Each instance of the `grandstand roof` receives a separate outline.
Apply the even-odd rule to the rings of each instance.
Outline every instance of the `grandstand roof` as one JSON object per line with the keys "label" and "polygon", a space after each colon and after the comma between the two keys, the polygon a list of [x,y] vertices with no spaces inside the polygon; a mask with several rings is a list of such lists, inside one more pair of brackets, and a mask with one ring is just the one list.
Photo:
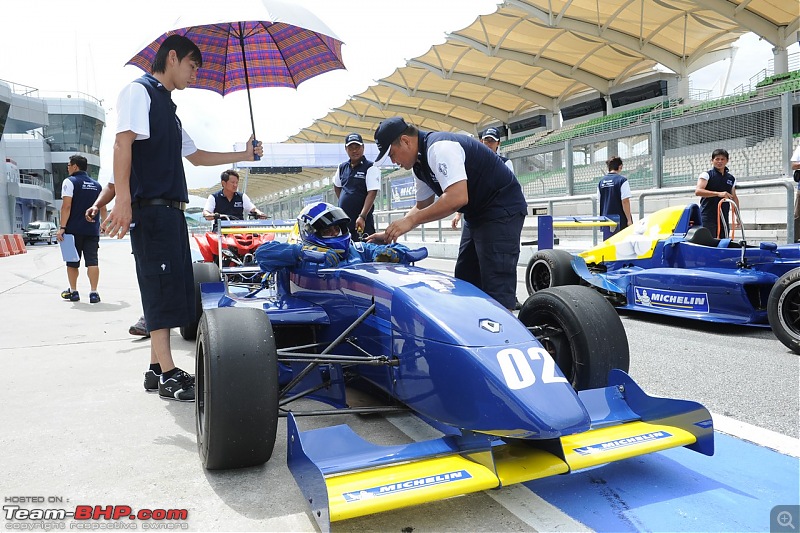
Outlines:
{"label": "grandstand roof", "polygon": [[[290,138],[288,142],[340,142],[348,132],[359,132],[370,140],[379,121],[400,114],[423,129],[475,133],[490,123],[507,123],[526,111],[556,112],[572,97],[594,91],[606,96],[623,83],[651,71],[659,64],[683,77],[700,68],[730,56],[731,45],[744,33],[753,32],[779,48],[794,42],[800,23],[796,0],[505,0],[493,14],[478,17],[471,25],[448,35],[445,43],[431,47],[426,53],[412,60]],[[311,180],[305,173],[248,183],[248,194],[254,198]]]}

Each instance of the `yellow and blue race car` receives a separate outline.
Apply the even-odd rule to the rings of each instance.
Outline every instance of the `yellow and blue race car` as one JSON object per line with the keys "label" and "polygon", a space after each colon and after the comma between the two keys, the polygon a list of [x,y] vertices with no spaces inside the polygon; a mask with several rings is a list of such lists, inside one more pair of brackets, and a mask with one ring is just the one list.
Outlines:
{"label": "yellow and blue race car", "polygon": [[777,245],[773,242],[750,243],[744,239],[717,239],[702,225],[698,204],[665,208],[643,218],[595,247],[575,255],[563,250],[539,250],[530,259],[526,273],[526,284],[529,294],[556,286],[583,284],[597,289],[617,308],[723,323],[771,327],[778,339],[795,353],[800,353],[800,244]]}
{"label": "yellow and blue race car", "polygon": [[[682,445],[706,455],[714,454],[712,416],[697,402],[648,396],[627,374],[630,354],[624,328],[615,310],[598,292],[579,286],[552,288],[530,296],[517,317],[471,284],[412,264],[426,256],[425,250],[404,254],[405,262],[364,262],[327,268],[311,253],[300,267],[282,267],[266,273],[262,283],[244,286],[239,270],[208,263],[194,264],[202,305],[196,344],[196,414],[198,449],[206,469],[228,469],[264,464],[272,455],[280,417],[287,421],[288,465],[322,531],[329,531],[332,522],[578,470]],[[302,431],[300,416],[409,412],[441,432],[442,438],[387,446],[370,443],[343,424]],[[352,392],[358,391],[359,405],[352,403]],[[364,405],[363,396],[373,399],[371,405]]]}

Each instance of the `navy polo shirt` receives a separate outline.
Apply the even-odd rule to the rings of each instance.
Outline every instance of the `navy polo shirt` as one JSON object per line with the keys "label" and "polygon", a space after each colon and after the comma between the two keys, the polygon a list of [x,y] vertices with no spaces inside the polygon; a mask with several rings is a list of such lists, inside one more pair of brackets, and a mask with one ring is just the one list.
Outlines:
{"label": "navy polo shirt", "polygon": [[[731,193],[734,187],[735,179],[725,166],[724,173],[720,173],[715,167],[707,171],[709,178],[706,185],[706,190],[710,191]],[[716,228],[717,213],[718,205],[722,199],[718,197],[701,197],[700,202],[701,214],[704,226]],[[722,216],[727,218],[729,211],[729,206],[727,202],[722,206]]]}
{"label": "navy polo shirt", "polygon": [[[363,156],[357,165],[351,167],[350,160],[339,165],[339,178],[342,184],[342,188],[339,200],[339,205],[351,219],[353,224],[363,208],[366,197],[368,193],[366,179],[367,171],[373,166],[373,162],[369,161]],[[369,216],[374,210],[374,205],[366,215]]]}
{"label": "navy polo shirt", "polygon": [[188,203],[188,193],[182,158],[182,125],[176,113],[177,107],[171,99],[171,94],[156,78],[148,73],[134,81],[144,86],[151,100],[149,112],[150,134],[149,138],[135,141],[132,147],[132,158],[130,184],[132,201],[157,198]]}
{"label": "navy polo shirt", "polygon": [[610,173],[602,177],[598,185],[600,209],[600,214],[604,216],[613,215],[619,216],[619,223],[616,229],[611,234],[615,233],[627,227],[627,217],[622,206],[622,201],[621,188],[627,181],[626,177],[617,173]]}
{"label": "navy polo shirt", "polygon": [[95,217],[95,221],[90,222],[85,219],[85,212],[92,206],[102,190],[102,186],[97,181],[93,179],[84,171],[77,171],[72,175],[67,177],[73,185],[73,193],[69,219],[66,223],[66,228],[65,232],[74,235],[83,235],[98,236],[100,233],[100,222],[99,217]]}
{"label": "navy polo shirt", "polygon": [[419,159],[413,168],[415,176],[429,186],[440,197],[443,191],[428,163],[427,156],[428,149],[436,142],[445,141],[456,141],[465,152],[465,164],[469,202],[458,210],[463,213],[465,220],[472,225],[516,214],[527,215],[527,205],[520,183],[498,155],[474,138],[464,135],[445,132],[429,132],[419,131]]}
{"label": "navy polo shirt", "polygon": [[244,220],[244,215],[243,194],[236,191],[230,201],[225,197],[224,192],[221,190],[214,194],[215,207],[214,212],[217,213],[224,214],[239,220]]}

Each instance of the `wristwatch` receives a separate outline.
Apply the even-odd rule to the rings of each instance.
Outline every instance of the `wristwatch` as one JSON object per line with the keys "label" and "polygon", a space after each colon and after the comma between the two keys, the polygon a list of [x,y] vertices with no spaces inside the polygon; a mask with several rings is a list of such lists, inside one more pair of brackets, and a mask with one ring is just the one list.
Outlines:
{"label": "wristwatch", "polygon": [[64,226],[61,226],[60,228],[61,230],[65,230],[68,229]]}

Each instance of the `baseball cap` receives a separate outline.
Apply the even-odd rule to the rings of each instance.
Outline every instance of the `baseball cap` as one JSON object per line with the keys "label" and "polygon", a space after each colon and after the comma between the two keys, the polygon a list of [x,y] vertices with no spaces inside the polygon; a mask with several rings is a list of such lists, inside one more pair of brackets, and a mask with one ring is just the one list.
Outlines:
{"label": "baseball cap", "polygon": [[500,135],[498,129],[494,127],[490,127],[485,130],[481,136],[481,140],[488,137],[496,141],[500,141]]}
{"label": "baseball cap", "polygon": [[390,146],[408,127],[408,126],[402,117],[397,116],[385,120],[380,123],[375,133],[375,141],[379,151],[376,161],[380,160],[384,157]]}
{"label": "baseball cap", "polygon": [[363,140],[361,135],[357,133],[352,133],[348,135],[347,136],[345,142],[345,146],[349,146],[351,144],[355,143],[363,146]]}

